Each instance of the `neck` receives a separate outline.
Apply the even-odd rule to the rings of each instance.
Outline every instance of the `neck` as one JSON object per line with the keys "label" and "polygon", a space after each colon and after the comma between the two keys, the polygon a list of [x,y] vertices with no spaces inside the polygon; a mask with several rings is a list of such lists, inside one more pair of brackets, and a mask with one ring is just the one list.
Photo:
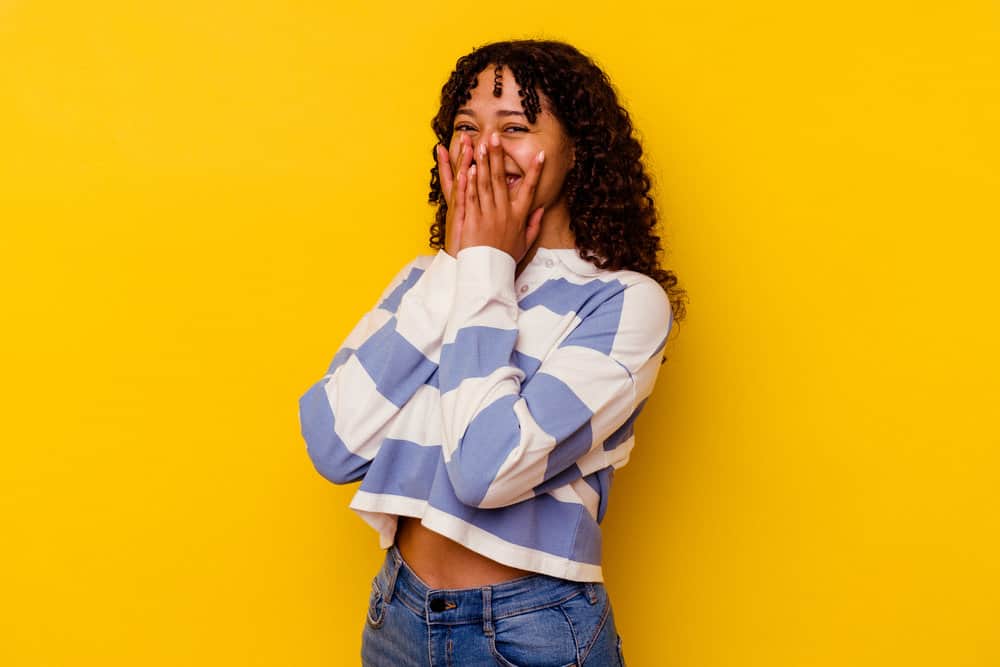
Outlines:
{"label": "neck", "polygon": [[539,247],[548,248],[576,248],[575,239],[569,228],[570,217],[564,199],[560,199],[551,209],[546,209],[541,220],[541,230],[533,243],[517,266],[515,276],[519,275],[524,268],[531,262]]}

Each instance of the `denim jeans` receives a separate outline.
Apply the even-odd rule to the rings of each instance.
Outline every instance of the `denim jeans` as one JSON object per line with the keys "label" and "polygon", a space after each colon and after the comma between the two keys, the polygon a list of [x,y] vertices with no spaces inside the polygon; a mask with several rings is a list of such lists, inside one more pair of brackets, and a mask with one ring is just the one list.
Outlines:
{"label": "denim jeans", "polygon": [[367,616],[362,636],[361,658],[363,667],[625,667],[621,639],[616,628],[609,596],[603,583],[574,581],[537,573],[492,585],[458,589],[432,589],[419,579],[393,544],[388,549],[381,569],[372,581]]}

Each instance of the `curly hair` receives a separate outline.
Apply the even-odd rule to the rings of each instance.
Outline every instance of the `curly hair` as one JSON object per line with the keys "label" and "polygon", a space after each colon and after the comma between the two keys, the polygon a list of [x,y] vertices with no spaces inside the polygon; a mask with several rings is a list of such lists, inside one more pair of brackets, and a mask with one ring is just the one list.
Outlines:
{"label": "curly hair", "polygon": [[[560,41],[527,39],[489,43],[458,59],[456,66],[441,91],[441,105],[431,124],[440,144],[450,146],[456,112],[471,96],[471,90],[478,84],[478,75],[492,64],[495,68],[493,96],[501,97],[502,68],[507,65],[520,88],[518,92],[527,119],[533,124],[541,110],[538,89],[550,100],[551,111],[575,146],[575,162],[564,182],[571,228],[580,257],[603,269],[636,271],[652,277],[668,294],[675,323],[685,318],[685,290],[678,287],[676,274],[659,267],[658,256],[662,251],[657,228],[658,216],[650,191],[652,183],[641,162],[642,146],[632,135],[633,128],[629,114],[618,102],[616,91],[605,73],[588,57],[569,44]],[[447,207],[435,158],[432,168],[428,203],[437,205],[435,220],[430,229],[430,247],[437,249],[444,247]]]}

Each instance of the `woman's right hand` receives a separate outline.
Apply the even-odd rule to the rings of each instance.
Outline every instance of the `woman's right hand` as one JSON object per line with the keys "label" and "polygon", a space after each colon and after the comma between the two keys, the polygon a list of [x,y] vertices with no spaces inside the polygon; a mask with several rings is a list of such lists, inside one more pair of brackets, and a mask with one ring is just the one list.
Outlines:
{"label": "woman's right hand", "polygon": [[471,141],[463,133],[459,137],[460,150],[457,162],[458,173],[456,178],[452,169],[449,151],[439,143],[436,148],[439,176],[442,188],[447,204],[447,211],[445,223],[445,251],[453,257],[457,256],[465,212],[465,193],[468,182],[468,168],[472,160],[472,150]]}

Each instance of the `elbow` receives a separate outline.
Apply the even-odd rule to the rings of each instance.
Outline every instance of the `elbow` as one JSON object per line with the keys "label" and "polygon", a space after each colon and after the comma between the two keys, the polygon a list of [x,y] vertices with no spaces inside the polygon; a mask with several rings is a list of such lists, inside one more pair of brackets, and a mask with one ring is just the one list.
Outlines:
{"label": "elbow", "polygon": [[446,465],[446,470],[454,492],[457,499],[466,506],[485,509],[495,507],[491,499],[486,499],[491,480],[473,470],[466,469],[461,463],[460,457],[455,456]]}
{"label": "elbow", "polygon": [[313,385],[299,400],[299,417],[301,434],[305,442],[307,452],[317,472],[326,479],[335,484],[346,484],[357,480],[364,476],[370,461],[351,452],[335,430],[335,417],[329,402],[325,388],[328,378],[324,378]]}
{"label": "elbow", "polygon": [[459,458],[453,458],[446,465],[449,480],[457,499],[464,505],[480,509],[495,509],[509,506],[534,495],[533,492],[519,493],[504,479],[496,477],[489,472],[497,467],[483,466],[484,461],[479,461],[472,467],[461,465]]}
{"label": "elbow", "polygon": [[326,479],[335,484],[342,485],[356,481],[363,478],[369,464],[367,460],[360,459],[353,463],[328,457],[316,456],[311,450],[309,453],[316,471]]}

